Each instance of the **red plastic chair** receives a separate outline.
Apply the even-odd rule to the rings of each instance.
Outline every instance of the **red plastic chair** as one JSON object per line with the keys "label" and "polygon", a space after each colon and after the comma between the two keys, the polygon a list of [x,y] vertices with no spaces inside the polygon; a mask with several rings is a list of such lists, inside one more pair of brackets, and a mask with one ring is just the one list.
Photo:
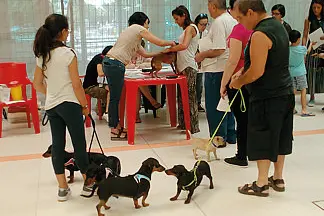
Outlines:
{"label": "red plastic chair", "polygon": [[[10,100],[10,103],[2,102],[0,100],[0,110],[3,110],[4,107],[13,107],[22,106],[26,107],[26,112],[28,123],[28,128],[32,127],[31,126],[30,118],[30,114],[32,115],[32,119],[34,127],[35,133],[36,134],[40,133],[40,126],[38,110],[37,103],[37,98],[36,91],[33,86],[32,82],[28,79],[26,69],[26,63],[19,63],[10,62],[6,63],[0,63],[0,84],[6,85],[9,88],[17,86],[21,86],[23,99],[24,100],[15,102]],[[31,85],[32,93],[32,97],[27,99],[26,90],[26,85]],[[2,136],[2,115],[0,115],[0,139]]]}

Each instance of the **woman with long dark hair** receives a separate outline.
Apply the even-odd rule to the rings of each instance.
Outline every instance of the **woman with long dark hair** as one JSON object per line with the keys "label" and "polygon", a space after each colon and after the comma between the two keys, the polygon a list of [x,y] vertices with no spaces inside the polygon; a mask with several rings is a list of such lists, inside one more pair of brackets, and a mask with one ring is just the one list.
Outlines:
{"label": "woman with long dark hair", "polygon": [[[191,134],[200,132],[199,126],[198,111],[198,107],[196,95],[196,80],[198,69],[198,65],[194,60],[198,47],[199,31],[196,25],[191,21],[190,14],[188,10],[185,6],[181,5],[172,11],[172,15],[175,21],[184,31],[179,38],[179,44],[171,48],[165,50],[164,52],[177,52],[177,68],[178,72],[186,76],[187,78],[190,112]],[[178,123],[179,121],[178,129],[185,130],[183,109],[181,96],[179,88],[178,95]]]}
{"label": "woman with long dark hair", "polygon": [[[37,91],[46,95],[45,109],[49,119],[52,137],[52,162],[58,183],[59,188],[58,193],[58,201],[66,201],[71,193],[66,180],[64,166],[64,156],[66,141],[66,127],[68,130],[72,141],[76,163],[84,177],[88,167],[88,155],[86,151],[86,144],[85,133],[82,115],[88,115],[89,111],[84,90],[80,81],[78,71],[77,58],[74,50],[66,46],[64,43],[67,39],[69,32],[69,25],[66,17],[58,14],[52,14],[46,18],[44,25],[39,28],[36,34],[33,50],[36,57],[36,67],[34,75],[34,86]],[[92,189],[84,186],[82,194],[86,195],[90,193]]]}
{"label": "woman with long dark hair", "polygon": [[158,38],[148,31],[150,21],[146,14],[142,12],[135,12],[128,20],[129,27],[122,32],[113,47],[103,59],[103,70],[107,79],[110,91],[109,114],[109,126],[111,129],[111,140],[121,141],[122,140],[127,140],[127,132],[119,123],[119,118],[118,107],[124,82],[125,67],[137,53],[138,54],[147,58],[152,57],[158,53],[154,53],[148,54],[141,45],[142,40],[143,38],[160,47],[176,45],[173,41],[166,41]]}
{"label": "woman with long dark hair", "polygon": [[[316,80],[318,79],[322,73],[318,73],[323,71],[324,65],[324,61],[314,56],[314,54],[317,54],[323,51],[324,46],[321,46],[315,50],[314,50],[307,55],[306,60],[307,75],[310,95],[310,100],[307,106],[314,106],[315,102],[315,93],[323,90],[324,89],[323,84],[324,80],[320,81]],[[312,0],[309,10],[309,14],[308,17],[305,21],[304,25],[304,29],[302,43],[303,46],[309,45],[308,35],[320,28],[324,30],[324,0]],[[316,86],[316,82],[317,85],[322,84],[321,86]]]}

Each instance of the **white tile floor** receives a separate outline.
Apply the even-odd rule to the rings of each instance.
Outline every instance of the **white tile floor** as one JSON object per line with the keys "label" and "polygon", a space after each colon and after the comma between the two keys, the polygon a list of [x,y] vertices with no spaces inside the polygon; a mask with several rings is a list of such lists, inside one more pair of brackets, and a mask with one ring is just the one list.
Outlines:
{"label": "white tile floor", "polygon": [[[324,200],[323,171],[324,159],[323,154],[324,150],[323,141],[324,135],[323,126],[324,114],[320,111],[322,104],[310,110],[318,115],[314,118],[303,118],[297,115],[295,117],[295,131],[305,131],[320,130],[311,135],[301,135],[295,137],[294,150],[293,154],[287,158],[285,176],[287,191],[283,193],[277,193],[271,190],[270,198],[262,198],[243,196],[237,192],[237,186],[253,181],[256,177],[256,163],[250,162],[249,168],[244,169],[228,166],[222,161],[214,161],[210,163],[214,180],[215,190],[208,189],[208,182],[205,178],[200,186],[196,189],[191,204],[185,206],[184,202],[187,192],[182,192],[179,201],[173,202],[168,201],[176,192],[176,179],[163,173],[154,173],[149,196],[147,200],[151,205],[146,208],[135,210],[131,199],[126,198],[112,199],[108,202],[112,208],[106,211],[106,215],[119,216],[145,215],[162,216],[166,215],[171,216],[185,215],[204,216],[225,215],[258,216],[288,215],[301,216],[307,215],[314,216],[324,215],[324,211],[312,203],[313,201]],[[82,185],[81,175],[76,174],[76,182],[70,185],[73,196],[68,202],[60,203],[56,201],[57,187],[50,159],[41,159],[38,155],[46,150],[51,141],[48,127],[43,128],[41,134],[35,136],[32,129],[26,129],[24,125],[11,125],[4,123],[4,137],[0,139],[0,161],[6,161],[0,163],[1,178],[0,215],[7,216],[50,216],[54,215],[85,216],[96,215],[95,205],[99,202],[97,197],[87,199],[79,196]],[[102,143],[108,155],[117,155],[122,163],[122,174],[124,175],[136,172],[142,161],[149,157],[155,157],[166,167],[171,167],[175,164],[183,164],[190,170],[194,163],[191,147],[185,144],[185,135],[167,125],[163,119],[153,119],[151,114],[142,114],[143,123],[137,125],[136,146],[125,151],[128,146],[126,142],[110,142],[107,126],[103,121],[98,122],[98,132]],[[222,159],[235,153],[235,146],[231,145],[224,149],[218,150],[218,154]],[[203,138],[208,136],[207,125],[204,114],[200,114],[202,132],[196,135]],[[179,142],[182,146],[162,147],[159,143]],[[87,138],[90,138],[91,129],[87,129]],[[67,148],[71,149],[69,143]]]}

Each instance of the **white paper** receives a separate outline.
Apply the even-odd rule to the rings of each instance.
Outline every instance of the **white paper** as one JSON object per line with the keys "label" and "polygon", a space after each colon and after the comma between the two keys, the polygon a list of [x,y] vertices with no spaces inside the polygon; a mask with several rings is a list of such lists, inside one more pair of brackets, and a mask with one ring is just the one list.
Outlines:
{"label": "white paper", "polygon": [[321,40],[320,37],[324,36],[324,34],[322,28],[318,28],[318,29],[309,35],[309,37],[312,43],[313,42],[317,42],[315,43],[317,44],[313,45],[313,49],[317,49],[320,46],[324,44],[324,40]]}
{"label": "white paper", "polygon": [[[228,96],[225,96],[224,99],[222,98],[221,97],[217,107],[217,110],[222,112],[226,112],[228,110],[229,106],[229,100]],[[231,112],[231,110],[228,111]]]}

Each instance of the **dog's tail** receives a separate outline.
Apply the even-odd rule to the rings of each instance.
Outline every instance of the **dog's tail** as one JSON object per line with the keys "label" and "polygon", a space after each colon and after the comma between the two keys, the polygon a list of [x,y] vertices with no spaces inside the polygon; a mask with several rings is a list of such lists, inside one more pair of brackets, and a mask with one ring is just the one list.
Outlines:
{"label": "dog's tail", "polygon": [[99,185],[95,184],[92,189],[92,191],[90,195],[85,195],[81,194],[81,196],[87,198],[91,198],[94,194],[96,190],[96,189],[98,186]]}

